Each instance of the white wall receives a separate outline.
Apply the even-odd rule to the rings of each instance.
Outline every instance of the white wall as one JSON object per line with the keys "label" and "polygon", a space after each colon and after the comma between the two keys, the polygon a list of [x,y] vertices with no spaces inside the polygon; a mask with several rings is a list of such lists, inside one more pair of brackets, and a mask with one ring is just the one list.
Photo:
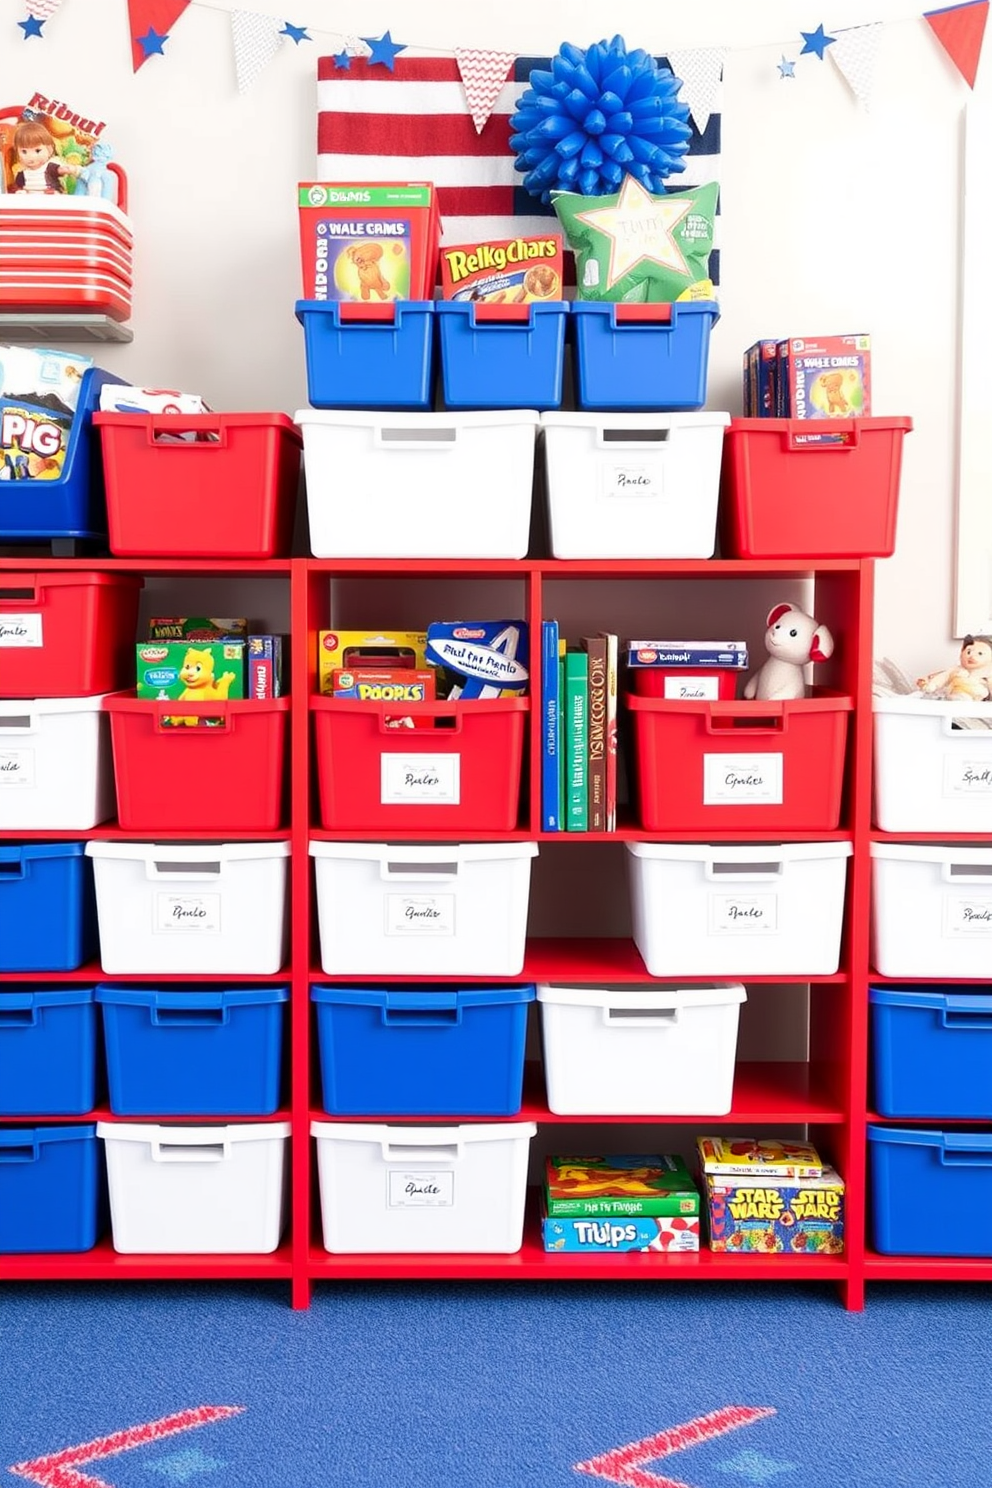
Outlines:
{"label": "white wall", "polygon": [[[793,81],[779,79],[777,59],[800,55],[799,29],[818,25],[816,6],[804,13],[789,0],[699,0],[692,6],[611,0],[608,28],[656,52],[679,46],[725,45],[722,318],[713,335],[709,404],[740,412],[739,353],[759,335],[872,332],[875,412],[912,415],[917,429],[907,440],[897,555],[879,566],[876,647],[912,673],[944,664],[957,650],[951,639],[961,139],[963,113],[970,93],[918,14],[890,0],[837,4],[822,17],[828,29],[885,19],[872,113],[859,108],[832,61],[802,56]],[[548,54],[566,39],[586,45],[605,34],[604,7],[589,0],[547,0],[538,11],[524,0],[475,7],[425,0],[353,10],[321,0],[298,0],[290,20],[312,23],[315,45],[287,43],[248,95],[237,95],[227,0],[189,6],[160,56],[131,71],[125,0],[66,0],[42,39],[22,41],[12,10],[0,22],[0,103],[20,104],[36,89],[108,124],[107,135],[128,172],[137,252],[132,345],[100,348],[101,362],[137,382],[199,390],[216,409],[293,409],[306,403],[302,334],[292,313],[300,276],[293,186],[315,171],[315,59],[354,29],[429,48],[481,45]],[[283,0],[255,0],[253,9],[285,18]]]}

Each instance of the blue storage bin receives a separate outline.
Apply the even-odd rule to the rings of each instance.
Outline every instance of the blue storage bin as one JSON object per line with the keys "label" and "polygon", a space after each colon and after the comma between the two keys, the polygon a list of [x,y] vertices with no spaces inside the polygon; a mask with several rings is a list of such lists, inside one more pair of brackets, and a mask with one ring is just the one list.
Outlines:
{"label": "blue storage bin", "polygon": [[315,408],[382,410],[409,409],[429,410],[433,403],[434,375],[434,303],[429,301],[400,301],[361,307],[331,302],[302,300],[296,303],[296,316],[304,330],[309,405]]}
{"label": "blue storage bin", "polygon": [[570,319],[575,345],[574,364],[576,407],[592,411],[687,411],[701,409],[706,402],[710,330],[719,318],[719,308],[714,301],[685,301],[666,305],[609,303],[578,301],[572,303]]}
{"label": "blue storage bin", "polygon": [[61,537],[98,538],[107,535],[107,523],[101,447],[92,427],[92,414],[99,409],[101,387],[107,384],[119,384],[123,379],[91,366],[83,374],[78,401],[60,477],[53,480],[21,479],[0,481],[0,540],[35,540]]}
{"label": "blue storage bin", "polygon": [[0,1253],[86,1252],[94,1247],[104,1227],[107,1213],[103,1175],[103,1157],[93,1124],[69,1126],[0,1128]]}
{"label": "blue storage bin", "polygon": [[97,954],[98,928],[92,866],[85,854],[85,842],[0,843],[0,972],[49,972],[75,970]]}
{"label": "blue storage bin", "polygon": [[535,999],[535,987],[527,985],[458,990],[447,987],[421,987],[415,990],[313,986],[310,993],[316,1009],[324,1110],[329,1114],[439,1116],[510,1116],[520,1112],[528,1004]]}
{"label": "blue storage bin", "polygon": [[20,987],[0,987],[0,1116],[37,1114],[54,1115],[79,1115],[90,1111],[96,1103],[97,1047],[94,999],[92,988],[49,989]]}
{"label": "blue storage bin", "polygon": [[289,994],[288,986],[220,990],[215,987],[187,986],[178,991],[99,984],[94,993],[102,1012],[110,1110],[119,1115],[270,1115],[279,1107],[284,1017]]}
{"label": "blue storage bin", "polygon": [[453,410],[513,408],[543,410],[555,409],[561,406],[566,322],[569,307],[566,302],[532,303],[520,306],[491,305],[469,302],[440,302],[435,305],[438,327],[443,396],[446,407]]}
{"label": "blue storage bin", "polygon": [[923,989],[870,987],[872,1058],[875,1109],[884,1116],[914,1118],[992,1120],[992,992],[940,986]]}
{"label": "blue storage bin", "polygon": [[992,1132],[947,1131],[867,1125],[870,1156],[870,1205],[874,1248],[882,1254],[992,1257]]}

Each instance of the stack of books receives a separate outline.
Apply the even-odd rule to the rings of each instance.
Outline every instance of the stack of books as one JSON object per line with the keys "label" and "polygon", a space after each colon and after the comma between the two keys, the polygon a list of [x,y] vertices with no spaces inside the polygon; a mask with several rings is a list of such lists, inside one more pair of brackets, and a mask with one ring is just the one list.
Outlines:
{"label": "stack of books", "polygon": [[561,636],[557,620],[545,620],[542,625],[542,677],[541,700],[542,751],[542,830],[549,832],[568,831],[610,832],[616,830],[617,766],[617,708],[618,636],[607,632],[581,638],[577,644],[570,644]]}

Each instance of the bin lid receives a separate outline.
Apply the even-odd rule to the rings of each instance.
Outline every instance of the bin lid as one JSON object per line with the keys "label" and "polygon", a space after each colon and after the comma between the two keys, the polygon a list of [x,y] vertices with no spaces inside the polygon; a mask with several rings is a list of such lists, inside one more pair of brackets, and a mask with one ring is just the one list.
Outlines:
{"label": "bin lid", "polygon": [[739,865],[757,862],[792,861],[846,857],[852,856],[853,848],[851,841],[801,842],[778,843],[761,841],[733,844],[626,842],[625,847],[630,854],[647,859],[710,862],[718,860],[722,863]]}
{"label": "bin lid", "polygon": [[346,410],[329,410],[308,408],[294,412],[293,419],[301,428],[314,425],[402,431],[406,438],[426,437],[435,431],[447,429],[464,430],[483,427],[532,426],[536,433],[541,421],[541,414],[535,409],[487,409],[456,412],[441,412]]}
{"label": "bin lid", "polygon": [[252,1005],[285,1003],[289,998],[289,987],[285,985],[226,989],[204,986],[193,986],[183,983],[181,989],[164,991],[151,987],[130,987],[113,984],[98,984],[94,989],[95,1002],[102,1004],[141,1006],[175,1009],[187,1008],[191,1010],[227,1008],[233,1009]]}
{"label": "bin lid", "polygon": [[0,1148],[21,1147],[32,1144],[92,1140],[98,1133],[96,1124],[89,1123],[80,1125],[35,1127],[25,1126],[0,1130]]}
{"label": "bin lid", "polygon": [[867,1127],[867,1138],[871,1142],[934,1147],[946,1152],[969,1152],[979,1154],[987,1154],[992,1165],[992,1132],[951,1132],[922,1128],[904,1128],[885,1126],[869,1123]]}
{"label": "bin lid", "polygon": [[81,842],[26,843],[20,844],[0,844],[0,863],[11,862],[19,862],[34,859],[74,857],[84,856],[87,843]]}
{"label": "bin lid", "polygon": [[288,1121],[202,1126],[172,1125],[100,1121],[96,1123],[96,1136],[105,1139],[161,1144],[172,1147],[185,1146],[192,1148],[225,1143],[290,1138],[291,1125]]}
{"label": "bin lid", "polygon": [[316,858],[353,859],[384,861],[400,865],[432,864],[536,857],[539,851],[537,842],[489,842],[437,844],[389,843],[311,841],[309,848],[310,855]]}
{"label": "bin lid", "polygon": [[[939,699],[914,693],[891,696],[875,696],[872,702],[873,712],[923,717],[960,718],[984,718],[992,721],[992,705],[982,701]],[[969,747],[975,747],[981,742],[971,738]]]}
{"label": "bin lid", "polygon": [[873,841],[869,845],[871,858],[876,859],[949,864],[953,863],[960,866],[976,866],[988,868],[992,863],[992,847],[967,846],[955,843],[900,843]]}
{"label": "bin lid", "polygon": [[660,1008],[690,1008],[703,1006],[740,1004],[748,1000],[743,984],[724,984],[708,983],[689,987],[675,985],[655,984],[633,987],[629,985],[610,987],[573,987],[540,985],[537,989],[537,1002],[544,1003],[618,1008],[625,1010],[650,1010]]}
{"label": "bin lid", "polygon": [[311,1000],[318,1004],[375,1006],[380,1008],[424,1010],[525,1003],[535,1000],[536,990],[533,985],[514,985],[466,989],[424,986],[415,989],[377,988],[349,988],[313,985],[311,989]]}
{"label": "bin lid", "polygon": [[94,988],[80,987],[54,989],[36,988],[25,990],[23,985],[9,984],[0,991],[0,1024],[4,1013],[12,1010],[21,1011],[35,1008],[85,1005],[94,1002]]}
{"label": "bin lid", "polygon": [[915,1009],[932,1009],[959,1012],[985,1013],[992,1012],[992,993],[956,986],[945,992],[933,988],[869,987],[869,1002],[874,1005]]}
{"label": "bin lid", "polygon": [[290,853],[290,843],[285,840],[272,841],[194,844],[171,842],[90,841],[85,844],[86,855],[97,859],[121,859],[172,864],[198,864],[215,862],[264,858],[287,858]]}
{"label": "bin lid", "polygon": [[504,1121],[497,1123],[477,1123],[458,1125],[398,1125],[379,1123],[328,1122],[312,1120],[309,1134],[319,1138],[335,1140],[369,1142],[396,1148],[411,1147],[422,1149],[433,1146],[438,1148],[471,1142],[502,1141],[535,1137],[537,1130],[536,1122]]}
{"label": "bin lid", "polygon": [[[732,420],[729,412],[704,410],[688,412],[673,411],[645,412],[622,411],[614,412],[566,412],[550,411],[541,413],[541,427],[584,429],[599,432],[611,430],[638,432],[674,428],[726,427]],[[619,459],[624,454],[621,446],[612,451]]]}

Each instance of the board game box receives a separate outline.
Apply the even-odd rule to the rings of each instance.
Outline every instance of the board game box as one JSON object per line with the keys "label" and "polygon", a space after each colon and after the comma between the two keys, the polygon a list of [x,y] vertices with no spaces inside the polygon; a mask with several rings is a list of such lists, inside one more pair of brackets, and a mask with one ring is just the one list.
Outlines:
{"label": "board game box", "polygon": [[714,1252],[782,1254],[841,1254],[844,1246],[844,1183],[836,1171],[827,1165],[819,1177],[803,1178],[742,1177],[707,1173],[704,1180],[708,1218],[710,1247]]}
{"label": "board game box", "polygon": [[632,1154],[588,1157],[548,1156],[545,1165],[545,1199],[548,1216],[554,1218],[609,1218],[651,1216],[698,1216],[700,1212],[700,1195],[683,1159],[676,1155]]}

